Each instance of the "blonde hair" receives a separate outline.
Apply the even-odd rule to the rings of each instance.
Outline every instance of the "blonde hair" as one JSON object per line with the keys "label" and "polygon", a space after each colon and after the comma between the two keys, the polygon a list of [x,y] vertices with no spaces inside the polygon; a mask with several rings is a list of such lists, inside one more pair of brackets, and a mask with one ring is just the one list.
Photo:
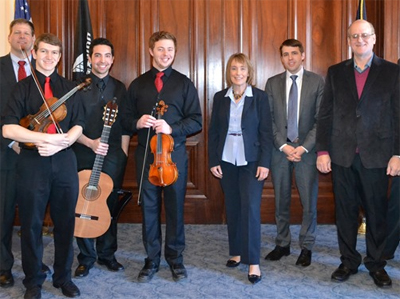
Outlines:
{"label": "blonde hair", "polygon": [[245,54],[241,53],[236,53],[232,55],[229,57],[226,68],[226,82],[228,86],[229,87],[233,85],[230,74],[231,66],[234,60],[235,61],[248,65],[247,66],[249,75],[246,81],[249,85],[254,86],[255,82],[254,68],[250,60]]}

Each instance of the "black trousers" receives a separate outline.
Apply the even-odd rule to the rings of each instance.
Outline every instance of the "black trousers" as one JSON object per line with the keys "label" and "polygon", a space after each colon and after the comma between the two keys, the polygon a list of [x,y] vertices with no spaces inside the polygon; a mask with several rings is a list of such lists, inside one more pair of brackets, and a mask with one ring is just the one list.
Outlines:
{"label": "black trousers", "polygon": [[262,190],[264,181],[258,181],[256,177],[257,166],[257,162],[250,162],[245,166],[237,166],[225,162],[221,162],[221,167],[223,174],[221,181],[221,185],[224,191],[229,243],[229,254],[232,256],[241,256],[241,262],[245,264],[260,264],[261,229],[260,209]]}
{"label": "black trousers", "polygon": [[54,241],[55,247],[53,284],[60,286],[71,279],[71,269],[73,258],[73,239],[75,219],[75,210],[78,193],[78,182],[76,158],[72,150],[66,149],[50,157],[41,157],[35,150],[22,150],[17,165],[17,200],[21,225],[21,241],[22,265],[25,275],[23,282],[26,288],[42,285],[46,277],[41,271],[43,251],[42,232],[42,226],[47,204],[50,204],[50,213],[54,226]]}
{"label": "black trousers", "polygon": [[[150,153],[147,160],[143,178],[141,197],[142,202],[141,206],[143,218],[142,229],[142,234],[143,242],[147,255],[147,259],[159,264],[161,256],[162,237],[161,228],[161,213],[162,201],[164,198],[164,205],[166,221],[165,244],[165,258],[168,264],[171,265],[183,262],[183,252],[185,248],[184,217],[184,202],[186,193],[188,158],[187,160],[186,146],[182,145],[175,148],[171,156],[173,161],[176,165],[179,173],[177,181],[172,185],[165,187],[160,187],[152,185],[148,180],[149,166],[153,161],[152,153]],[[136,153],[136,160],[138,184],[140,184],[140,177],[143,163],[144,151],[144,147],[138,146]]]}
{"label": "black trousers", "polygon": [[11,170],[1,170],[0,173],[0,234],[0,271],[7,271],[11,270],[14,263],[14,257],[12,253],[12,243],[13,225],[15,216],[16,200],[15,196],[16,192],[16,172],[15,168]]}
{"label": "black trousers", "polygon": [[364,259],[364,264],[369,271],[377,271],[383,269],[387,262],[382,258],[384,249],[386,244],[387,230],[386,220],[387,210],[387,202],[388,177],[386,174],[386,168],[372,169],[368,169],[363,166],[359,155],[356,155],[354,160],[351,166],[347,168],[332,163],[332,174],[336,208],[336,222],[338,234],[338,240],[342,263],[347,267],[351,269],[357,269],[362,261],[360,253],[356,250],[356,246],[358,229],[358,218],[360,204],[364,209],[367,223],[366,240],[367,255]]}
{"label": "black trousers", "polygon": [[389,201],[388,204],[388,214],[387,216],[388,234],[386,246],[384,252],[384,257],[390,257],[394,256],[395,252],[398,247],[400,240],[400,177],[397,176],[392,178]]}

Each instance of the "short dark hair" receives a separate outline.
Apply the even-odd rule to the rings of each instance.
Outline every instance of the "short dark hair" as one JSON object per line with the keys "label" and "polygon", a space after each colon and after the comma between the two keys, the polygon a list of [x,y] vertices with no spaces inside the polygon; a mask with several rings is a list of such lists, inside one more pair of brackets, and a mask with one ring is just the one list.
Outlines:
{"label": "short dark hair", "polygon": [[304,49],[303,45],[299,40],[295,39],[286,39],[281,45],[279,49],[280,51],[280,55],[283,56],[282,49],[284,46],[291,47],[298,47],[300,51],[300,53],[304,53]]}
{"label": "short dark hair", "polygon": [[42,42],[55,46],[58,46],[61,54],[62,50],[62,43],[60,39],[55,35],[50,33],[43,33],[35,40],[34,47],[34,49],[35,53],[38,49],[39,43]]}
{"label": "short dark hair", "polygon": [[110,47],[111,49],[111,53],[113,57],[114,55],[114,49],[113,45],[108,39],[99,37],[101,38],[97,38],[92,41],[89,47],[89,54],[90,58],[92,56],[94,47],[98,45],[105,45]]}
{"label": "short dark hair", "polygon": [[177,41],[175,36],[171,33],[164,31],[160,31],[152,34],[149,40],[149,47],[150,49],[154,49],[155,43],[160,40],[167,39],[167,40],[171,40],[174,42],[175,50],[176,52],[177,48]]}
{"label": "short dark hair", "polygon": [[34,26],[33,23],[28,20],[20,18],[19,19],[15,19],[10,23],[9,28],[9,34],[11,34],[14,26],[17,24],[26,24],[30,26],[32,32],[32,36],[34,36],[35,32]]}

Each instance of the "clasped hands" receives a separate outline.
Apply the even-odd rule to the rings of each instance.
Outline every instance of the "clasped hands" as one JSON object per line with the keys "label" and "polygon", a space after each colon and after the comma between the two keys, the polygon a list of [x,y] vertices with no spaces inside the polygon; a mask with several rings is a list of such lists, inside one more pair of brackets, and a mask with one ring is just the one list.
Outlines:
{"label": "clasped hands", "polygon": [[72,143],[69,138],[67,133],[61,134],[52,134],[42,133],[46,135],[46,136],[43,141],[41,141],[35,142],[35,146],[36,146],[41,157],[42,156],[51,156],[64,149],[69,147]]}
{"label": "clasped hands", "polygon": [[292,162],[300,162],[301,160],[301,156],[305,153],[305,149],[302,146],[294,147],[290,145],[286,145],[282,148],[282,152],[287,155],[286,156],[287,160],[291,161]]}

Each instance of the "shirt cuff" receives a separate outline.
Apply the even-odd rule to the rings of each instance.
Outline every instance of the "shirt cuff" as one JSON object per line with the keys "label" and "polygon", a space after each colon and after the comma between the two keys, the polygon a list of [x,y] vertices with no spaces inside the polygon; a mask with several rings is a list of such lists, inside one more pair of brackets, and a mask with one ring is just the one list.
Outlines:
{"label": "shirt cuff", "polygon": [[317,156],[328,155],[329,155],[329,152],[327,151],[318,151],[317,154]]}

